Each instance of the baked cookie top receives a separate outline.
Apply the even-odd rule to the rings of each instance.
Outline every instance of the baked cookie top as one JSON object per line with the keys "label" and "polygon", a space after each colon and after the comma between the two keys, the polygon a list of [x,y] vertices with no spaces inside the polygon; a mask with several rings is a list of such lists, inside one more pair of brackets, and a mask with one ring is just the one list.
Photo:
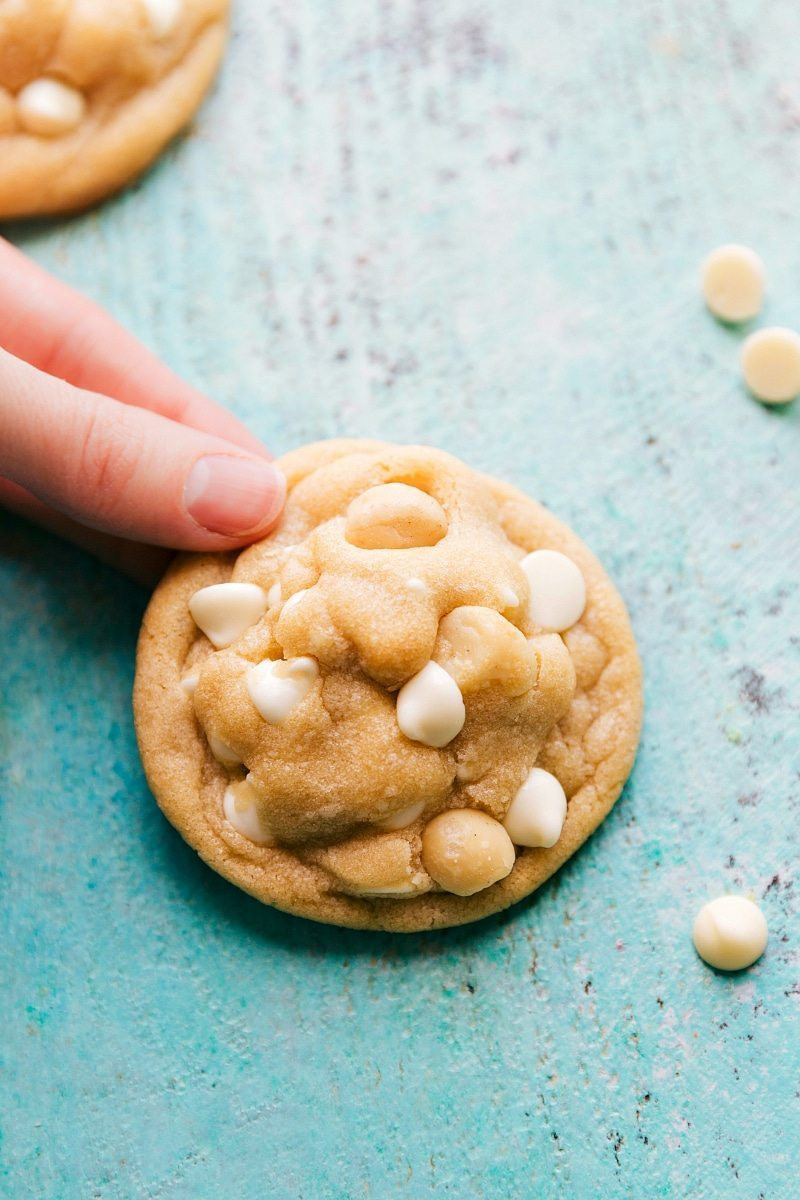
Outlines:
{"label": "baked cookie top", "polygon": [[0,218],[66,211],[89,205],[126,183],[147,166],[195,111],[216,70],[225,43],[228,0],[0,0]]}
{"label": "baked cookie top", "polygon": [[539,505],[507,484],[479,475],[443,451],[373,442],[334,441],[305,447],[279,460],[289,481],[286,511],[274,534],[234,555],[183,555],[166,574],[145,614],[138,651],[134,706],[141,754],[149,782],[166,816],[211,866],[260,900],[305,917],[348,926],[410,931],[465,923],[501,909],[535,889],[580,845],[610,810],[632,766],[642,716],[640,667],[625,607],[597,561],[575,535]]}

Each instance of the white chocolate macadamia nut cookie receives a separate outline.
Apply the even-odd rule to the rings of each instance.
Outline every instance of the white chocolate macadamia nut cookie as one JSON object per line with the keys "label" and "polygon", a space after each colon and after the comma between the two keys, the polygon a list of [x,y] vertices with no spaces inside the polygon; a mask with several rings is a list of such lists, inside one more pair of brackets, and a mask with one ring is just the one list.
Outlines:
{"label": "white chocolate macadamia nut cookie", "polygon": [[126,184],[143,170],[193,115],[213,78],[226,41],[228,0],[0,0],[0,219],[70,211],[86,207]]}
{"label": "white chocolate macadamia nut cookie", "polygon": [[625,608],[599,564],[574,534],[528,497],[436,450],[372,442],[336,441],[304,447],[280,460],[289,484],[282,522],[269,537],[235,554],[183,556],[165,575],[145,615],[139,646],[134,701],[139,746],[150,785],[168,818],[211,866],[265,903],[317,920],[356,927],[412,931],[463,923],[497,911],[535,890],[588,837],[616,800],[633,762],[641,717],[640,666]]}

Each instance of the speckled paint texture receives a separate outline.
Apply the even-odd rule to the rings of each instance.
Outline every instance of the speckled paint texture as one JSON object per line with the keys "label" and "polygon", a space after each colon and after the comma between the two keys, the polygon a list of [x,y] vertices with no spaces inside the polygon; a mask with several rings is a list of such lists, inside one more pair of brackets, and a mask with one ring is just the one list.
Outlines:
{"label": "speckled paint texture", "polygon": [[[635,775],[601,832],[531,901],[475,927],[431,936],[391,937],[325,929],[263,909],[207,870],[159,815],[139,768],[130,712],[134,643],[146,596],[105,568],[22,523],[2,517],[2,820],[5,930],[2,941],[3,1195],[48,1200],[456,1197],[673,1197],[784,1200],[797,1196],[800,971],[797,914],[800,407],[772,412],[746,398],[737,374],[741,336],[705,315],[697,287],[698,260],[719,241],[744,240],[764,255],[770,278],[764,321],[800,326],[800,9],[797,4],[476,0],[238,1],[232,44],[219,84],[190,131],[132,191],[81,218],[5,230],[38,261],[100,300],[175,367],[246,419],[278,452],[321,436],[362,435],[431,442],[527,489],[572,523],[608,566],[630,607],[646,666],[647,716]],[[769,920],[770,948],[755,969],[729,977],[707,970],[690,946],[691,920],[704,900],[727,889],[753,891]]]}

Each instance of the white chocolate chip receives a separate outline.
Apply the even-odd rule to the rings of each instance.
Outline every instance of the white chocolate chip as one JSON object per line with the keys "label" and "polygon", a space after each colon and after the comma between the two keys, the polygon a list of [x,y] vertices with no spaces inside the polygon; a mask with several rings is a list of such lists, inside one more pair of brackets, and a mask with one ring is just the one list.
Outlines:
{"label": "white chocolate chip", "polygon": [[185,694],[189,697],[193,696],[199,680],[199,671],[195,670],[189,672],[182,677],[180,685]]}
{"label": "white chocolate chip", "polygon": [[711,312],[725,322],[744,322],[757,315],[762,306],[765,283],[765,271],[763,261],[755,252],[746,246],[735,244],[725,244],[712,251],[705,260],[702,267],[702,284],[705,300]]}
{"label": "white chocolate chip", "polygon": [[261,822],[256,803],[256,794],[251,784],[246,779],[229,785],[224,793],[223,808],[224,816],[237,832],[252,842],[263,845],[274,845],[274,839]]}
{"label": "white chocolate chip", "polygon": [[559,781],[547,771],[534,767],[513,799],[506,814],[503,824],[514,844],[526,847],[551,847],[557,842],[561,834],[567,811],[566,795]]}
{"label": "white chocolate chip", "polygon": [[273,724],[280,724],[286,720],[294,709],[310,691],[319,676],[319,670],[316,660],[306,655],[286,660],[266,660],[253,667],[247,672],[246,685],[253,703],[264,720]]}
{"label": "white chocolate chip", "polygon": [[27,132],[48,137],[56,137],[72,131],[82,120],[85,110],[85,99],[78,90],[57,80],[43,77],[27,84],[17,95],[17,111],[20,122]]}
{"label": "white chocolate chip", "polygon": [[586,605],[586,588],[582,573],[572,559],[557,551],[543,549],[535,551],[524,558],[520,564],[527,576],[531,589],[530,608],[531,618],[536,625],[547,631],[560,632],[567,630],[580,619]]}
{"label": "white chocolate chip", "polygon": [[178,23],[182,10],[182,0],[141,0],[146,11],[151,30],[156,38],[162,38],[172,31]]}
{"label": "white chocolate chip", "polygon": [[435,545],[446,535],[448,528],[447,517],[439,502],[419,488],[395,482],[373,487],[356,497],[348,506],[345,531],[346,540],[352,545],[365,549],[405,549]]}
{"label": "white chocolate chip", "polygon": [[479,772],[479,768],[476,763],[464,761],[458,763],[456,767],[456,779],[461,783],[467,783],[475,781],[478,777]]}
{"label": "white chocolate chip", "polygon": [[311,590],[307,588],[299,590],[287,599],[283,606],[282,612],[285,613],[291,610],[295,605],[299,603],[304,596]]}
{"label": "white chocolate chip", "polygon": [[272,584],[267,593],[267,603],[269,608],[275,607],[281,603],[282,592],[280,580]]}
{"label": "white chocolate chip", "polygon": [[411,577],[406,580],[405,586],[414,593],[419,594],[425,594],[428,590],[427,584],[420,578],[416,577]]}
{"label": "white chocolate chip", "polygon": [[223,740],[213,735],[207,735],[207,740],[211,751],[214,757],[223,765],[227,767],[231,767],[241,764],[241,760],[236,752]]}
{"label": "white chocolate chip", "polygon": [[466,715],[462,694],[454,679],[439,665],[431,661],[402,687],[397,696],[396,715],[399,728],[410,739],[431,747],[441,748],[448,744],[463,728]]}
{"label": "white chocolate chip", "polygon": [[267,609],[267,594],[259,586],[249,583],[228,582],[207,586],[195,592],[189,601],[189,610],[195,622],[217,649],[230,645],[240,637],[245,630],[256,623]]}
{"label": "white chocolate chip", "polygon": [[761,401],[768,404],[782,404],[790,402],[800,393],[800,334],[791,329],[779,327],[771,327],[754,332],[744,341],[741,351],[741,365],[746,384],[752,393]]}
{"label": "white chocolate chip", "polygon": [[520,603],[518,595],[512,588],[507,585],[503,585],[500,589],[499,594],[501,604],[506,608],[517,607]]}
{"label": "white chocolate chip", "polygon": [[363,896],[388,897],[406,895],[412,894],[418,892],[418,885],[411,879],[395,884],[388,884],[375,888],[361,888],[358,894]]}
{"label": "white chocolate chip", "polygon": [[377,822],[377,826],[382,830],[391,831],[402,829],[412,824],[423,813],[425,806],[425,800],[421,800],[406,807]]}
{"label": "white chocolate chip", "polygon": [[762,912],[753,901],[741,895],[724,895],[709,902],[700,909],[693,926],[693,943],[698,953],[709,965],[718,969],[730,971],[740,970],[751,965],[761,956],[767,944],[768,934],[766,922]]}

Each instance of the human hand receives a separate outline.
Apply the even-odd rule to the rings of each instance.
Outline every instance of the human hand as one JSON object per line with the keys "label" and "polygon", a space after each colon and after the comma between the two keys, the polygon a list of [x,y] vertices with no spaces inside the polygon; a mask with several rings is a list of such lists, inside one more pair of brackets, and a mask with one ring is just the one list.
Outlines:
{"label": "human hand", "polygon": [[281,472],[270,464],[267,450],[242,424],[173,374],[97,305],[52,277],[0,237],[0,504],[66,537],[140,581],[154,583],[171,555],[160,547],[200,551],[226,551],[262,537],[276,521],[284,504],[285,485]]}

